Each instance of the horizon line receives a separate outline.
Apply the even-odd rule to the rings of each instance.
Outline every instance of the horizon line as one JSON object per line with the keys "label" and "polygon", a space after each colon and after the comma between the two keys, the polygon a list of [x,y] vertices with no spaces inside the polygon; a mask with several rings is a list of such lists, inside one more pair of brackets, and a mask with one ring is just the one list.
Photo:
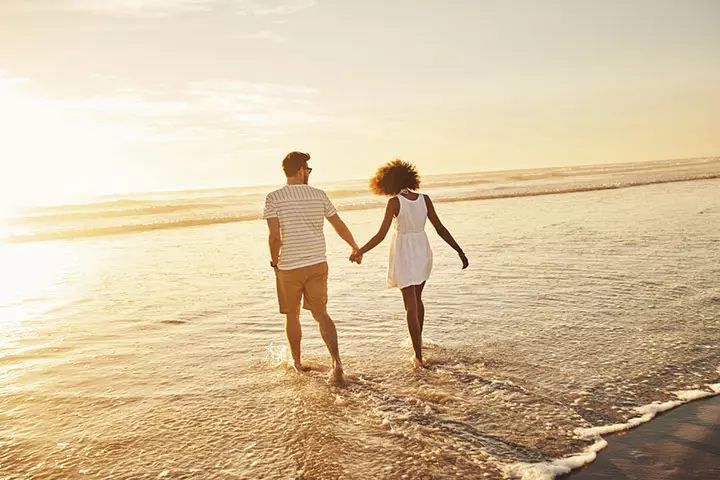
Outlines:
{"label": "horizon line", "polygon": [[[90,203],[107,203],[123,200],[123,196],[164,194],[173,193],[193,193],[228,190],[259,188],[266,187],[271,188],[284,183],[282,178],[276,183],[268,183],[264,182],[244,184],[194,186],[185,188],[179,187],[171,187],[163,189],[147,190],[131,190],[109,193],[84,195],[76,197],[68,197],[58,202],[49,202],[23,205],[15,212],[36,208],[63,206],[84,205]],[[700,160],[720,160],[720,155],[703,156],[633,161],[629,162],[625,161],[564,165],[553,165],[538,167],[507,169],[474,170],[445,173],[435,173],[421,174],[421,177],[447,177],[466,174],[476,175],[509,173],[525,171],[537,171],[568,168],[588,168],[608,166],[637,165],[652,164],[672,162],[688,162]],[[319,181],[314,184],[325,187],[334,183],[367,181],[369,178],[344,178],[346,179],[324,180]]]}

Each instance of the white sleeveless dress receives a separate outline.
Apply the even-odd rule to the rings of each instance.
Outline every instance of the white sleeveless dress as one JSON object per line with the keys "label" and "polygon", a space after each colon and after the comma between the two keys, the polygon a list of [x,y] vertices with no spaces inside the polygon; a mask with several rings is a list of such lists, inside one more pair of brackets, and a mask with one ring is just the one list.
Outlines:
{"label": "white sleeveless dress", "polygon": [[400,203],[399,213],[394,220],[395,228],[390,247],[388,274],[388,288],[396,287],[401,289],[413,285],[420,285],[428,279],[432,270],[433,254],[424,228],[427,218],[427,206],[423,195],[418,193],[418,199],[410,200],[401,195],[397,196]]}

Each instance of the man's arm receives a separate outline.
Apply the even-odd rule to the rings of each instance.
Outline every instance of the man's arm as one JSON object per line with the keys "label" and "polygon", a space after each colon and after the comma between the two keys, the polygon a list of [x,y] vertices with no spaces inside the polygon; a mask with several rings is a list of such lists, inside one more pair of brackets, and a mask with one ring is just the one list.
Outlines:
{"label": "man's arm", "polygon": [[282,245],[282,240],[279,221],[277,217],[272,218],[268,218],[267,222],[269,230],[269,240],[268,240],[272,265],[277,266],[279,259],[280,250]]}
{"label": "man's arm", "polygon": [[353,252],[357,252],[358,246],[355,241],[352,234],[349,229],[343,221],[338,214],[328,217],[328,220],[335,230],[340,237],[353,249]]}

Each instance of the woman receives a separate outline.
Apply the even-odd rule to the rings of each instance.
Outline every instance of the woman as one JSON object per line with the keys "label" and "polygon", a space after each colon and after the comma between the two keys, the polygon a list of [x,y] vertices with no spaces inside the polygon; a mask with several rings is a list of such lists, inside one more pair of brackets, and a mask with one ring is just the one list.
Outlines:
{"label": "woman", "polygon": [[370,181],[370,187],[373,193],[391,197],[388,201],[383,221],[377,234],[351,256],[349,260],[361,263],[363,255],[371,250],[383,241],[394,218],[396,228],[391,242],[388,271],[388,287],[396,287],[401,290],[407,317],[407,323],[414,351],[413,362],[418,367],[424,366],[422,351],[422,334],[424,322],[424,306],[422,300],[422,292],[431,271],[433,257],[427,236],[424,230],[426,219],[430,220],[438,234],[457,252],[465,270],[469,263],[467,258],[450,233],[439,219],[429,196],[413,192],[420,187],[420,179],[415,167],[411,164],[400,160],[395,160],[381,167]]}

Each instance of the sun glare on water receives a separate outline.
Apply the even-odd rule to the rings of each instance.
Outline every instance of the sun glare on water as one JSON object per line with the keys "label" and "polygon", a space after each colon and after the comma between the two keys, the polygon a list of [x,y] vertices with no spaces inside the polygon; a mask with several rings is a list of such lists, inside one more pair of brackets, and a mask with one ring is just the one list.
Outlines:
{"label": "sun glare on water", "polygon": [[0,243],[0,321],[0,346],[16,337],[19,332],[34,328],[27,321],[35,321],[57,306],[70,301],[69,280],[68,276],[80,271],[79,264],[84,259],[64,241],[14,244]]}
{"label": "sun glare on water", "polygon": [[5,242],[11,231],[8,219],[28,206],[60,202],[78,182],[77,170],[84,158],[74,154],[80,151],[90,152],[87,148],[77,149],[83,143],[92,145],[97,140],[92,138],[92,131],[78,131],[79,126],[64,115],[50,103],[31,94],[25,87],[27,83],[24,79],[8,78],[0,71],[0,163],[3,171],[0,177],[0,333],[3,339],[24,320],[37,315],[48,305],[48,300],[58,285],[62,284],[64,272],[80,260],[61,242],[29,243],[14,244]]}

